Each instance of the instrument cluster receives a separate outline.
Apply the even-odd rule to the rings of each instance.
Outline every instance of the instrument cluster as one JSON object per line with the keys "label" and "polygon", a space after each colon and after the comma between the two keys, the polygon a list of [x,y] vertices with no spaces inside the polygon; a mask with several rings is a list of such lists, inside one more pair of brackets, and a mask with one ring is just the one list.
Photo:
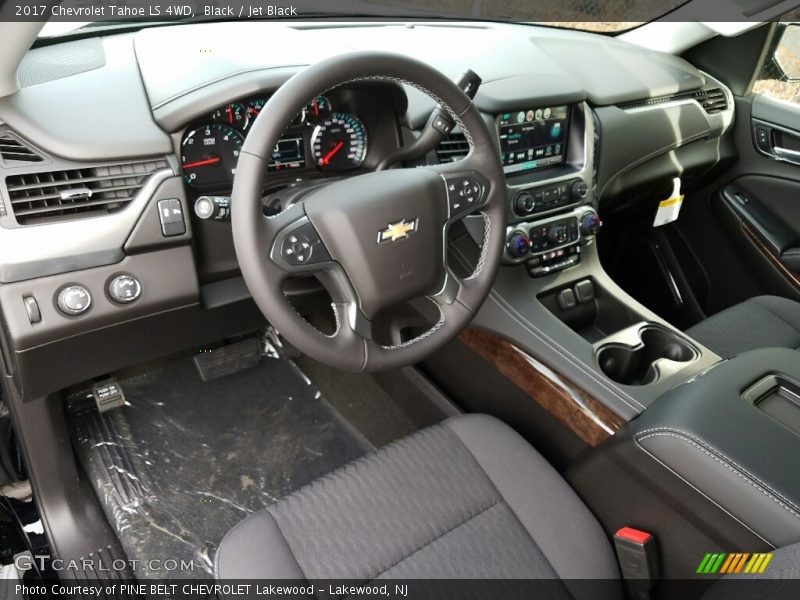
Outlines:
{"label": "instrument cluster", "polygon": [[[339,172],[359,168],[364,161],[367,151],[367,130],[362,120],[351,112],[337,109],[329,96],[320,95],[310,101],[297,115],[273,151],[268,168],[270,172],[301,170],[324,172]],[[252,125],[269,99],[262,97],[254,97],[227,104],[215,110],[203,121],[187,129],[181,141],[181,164],[186,183],[199,192],[209,192],[230,189],[241,149]]]}

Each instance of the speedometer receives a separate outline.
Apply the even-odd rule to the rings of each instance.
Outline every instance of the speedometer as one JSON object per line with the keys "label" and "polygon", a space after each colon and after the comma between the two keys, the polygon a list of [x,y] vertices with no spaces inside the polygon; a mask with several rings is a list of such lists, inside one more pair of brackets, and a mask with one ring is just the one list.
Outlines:
{"label": "speedometer", "polygon": [[311,140],[311,144],[316,164],[320,169],[332,171],[352,169],[361,166],[365,158],[367,150],[367,134],[364,124],[354,115],[347,113],[335,112],[328,118],[314,129]]}

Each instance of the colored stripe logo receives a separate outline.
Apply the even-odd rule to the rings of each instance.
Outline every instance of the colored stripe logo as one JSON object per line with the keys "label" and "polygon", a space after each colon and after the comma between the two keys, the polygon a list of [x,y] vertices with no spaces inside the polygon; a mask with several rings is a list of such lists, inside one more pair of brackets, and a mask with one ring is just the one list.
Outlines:
{"label": "colored stripe logo", "polygon": [[736,574],[740,573],[755,574],[760,574],[764,573],[773,556],[773,553],[707,553],[704,557],[697,569],[696,573],[701,574]]}

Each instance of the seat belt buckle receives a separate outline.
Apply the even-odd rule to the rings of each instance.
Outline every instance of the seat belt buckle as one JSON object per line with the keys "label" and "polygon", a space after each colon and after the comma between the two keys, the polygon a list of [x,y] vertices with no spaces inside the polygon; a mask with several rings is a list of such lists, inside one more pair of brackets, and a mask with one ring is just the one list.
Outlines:
{"label": "seat belt buckle", "polygon": [[614,536],[614,544],[622,575],[629,587],[632,597],[638,600],[647,600],[650,596],[650,591],[655,585],[659,577],[658,558],[656,540],[652,534],[636,529],[628,527],[621,527]]}

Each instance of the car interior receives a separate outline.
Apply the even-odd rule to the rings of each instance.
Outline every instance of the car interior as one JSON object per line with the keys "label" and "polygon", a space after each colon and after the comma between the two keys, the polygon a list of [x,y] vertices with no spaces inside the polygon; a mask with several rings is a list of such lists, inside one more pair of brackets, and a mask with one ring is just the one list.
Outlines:
{"label": "car interior", "polygon": [[[738,583],[800,578],[800,28],[784,2],[728,2],[742,22],[703,23],[687,15],[696,0],[616,33],[549,24],[479,20],[350,21],[323,19],[94,24],[49,37],[41,22],[0,22],[0,541],[0,560],[19,581],[346,581],[351,583],[492,581],[473,597],[634,598],[736,598]],[[748,598],[782,597],[770,586],[744,588]],[[464,588],[432,588],[438,597],[470,596]],[[359,595],[345,587],[321,597]]]}

